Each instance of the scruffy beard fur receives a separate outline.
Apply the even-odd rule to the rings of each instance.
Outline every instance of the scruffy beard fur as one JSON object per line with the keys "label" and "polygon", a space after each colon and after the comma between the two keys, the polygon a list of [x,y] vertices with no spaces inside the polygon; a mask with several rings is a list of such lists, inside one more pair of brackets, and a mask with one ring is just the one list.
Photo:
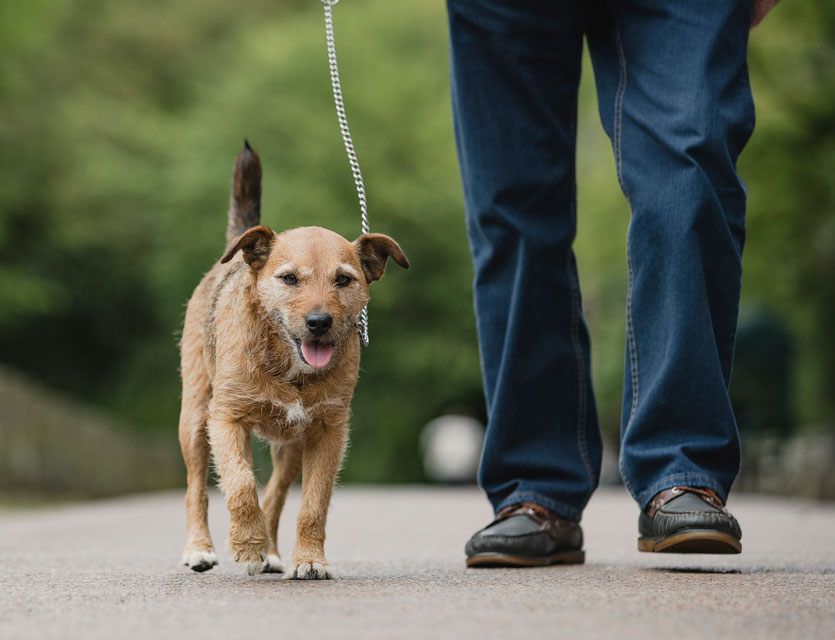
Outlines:
{"label": "scruffy beard fur", "polygon": [[[324,555],[325,524],[332,491],[347,445],[350,404],[359,371],[360,343],[355,320],[368,300],[368,285],[382,277],[389,257],[405,269],[410,265],[396,241],[382,234],[365,234],[353,242],[321,227],[304,227],[277,234],[260,223],[261,166],[257,156],[247,143],[235,162],[225,252],[196,288],[187,308],[181,345],[182,404],[179,425],[179,437],[187,472],[187,541],[181,562],[196,572],[209,570],[218,562],[208,528],[207,472],[211,452],[230,513],[229,551],[246,573],[275,572],[296,579],[325,579],[334,576]],[[303,477],[303,494],[292,561],[286,569],[277,549],[278,522],[288,489],[301,473]],[[270,441],[273,470],[260,505],[249,445],[253,433]]]}

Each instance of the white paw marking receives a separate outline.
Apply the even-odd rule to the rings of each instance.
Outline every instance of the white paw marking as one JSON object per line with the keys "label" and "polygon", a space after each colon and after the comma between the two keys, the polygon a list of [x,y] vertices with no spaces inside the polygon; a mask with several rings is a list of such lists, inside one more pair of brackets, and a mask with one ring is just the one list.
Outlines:
{"label": "white paw marking", "polygon": [[184,553],[182,557],[182,564],[197,572],[202,572],[210,569],[219,563],[214,552],[208,551],[195,551],[190,553]]}
{"label": "white paw marking", "polygon": [[285,575],[285,579],[306,580],[316,580],[333,579],[334,575],[330,567],[321,563],[315,562],[313,563],[301,563],[290,567]]}
{"label": "white paw marking", "polygon": [[263,563],[261,571],[264,573],[284,573],[286,568],[284,562],[275,554],[269,554]]}
{"label": "white paw marking", "polygon": [[237,563],[241,568],[246,575],[253,576],[261,572],[263,565],[262,559],[257,561],[238,561]]}

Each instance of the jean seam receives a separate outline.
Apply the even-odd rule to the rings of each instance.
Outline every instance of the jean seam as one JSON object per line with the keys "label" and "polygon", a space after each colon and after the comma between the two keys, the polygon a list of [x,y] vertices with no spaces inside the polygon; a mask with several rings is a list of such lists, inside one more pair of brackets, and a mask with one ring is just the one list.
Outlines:
{"label": "jean seam", "polygon": [[[579,340],[580,307],[579,296],[579,278],[576,268],[572,267],[572,261],[573,251],[569,247],[566,260],[566,272],[570,274],[571,308],[571,325],[570,330],[573,350],[577,361],[578,397],[577,442],[581,458],[589,479],[589,497],[595,484],[595,475],[589,456],[586,430],[588,418],[588,408],[587,395],[585,391],[587,384],[587,374],[581,346]],[[577,223],[577,201],[575,192],[571,205],[572,223],[575,230]],[[571,129],[576,137],[577,108],[575,104]]]}
{"label": "jean seam", "polygon": [[617,178],[628,203],[630,200],[623,176],[622,165],[622,126],[623,104],[628,78],[625,56],[617,15],[613,8],[612,10],[615,18],[614,29],[619,62],[619,81],[615,96],[613,126],[613,140],[615,155]]}
{"label": "jean seam", "polygon": [[581,511],[571,506],[552,499],[540,493],[529,491],[521,491],[515,492],[503,500],[496,506],[494,510],[496,514],[501,510],[509,506],[523,502],[533,502],[551,510],[559,511],[561,515],[570,519],[579,519]]}
{"label": "jean seam", "polygon": [[[589,457],[587,440],[585,430],[588,412],[586,395],[585,390],[587,382],[585,365],[581,346],[579,342],[579,299],[577,284],[571,285],[572,307],[571,336],[577,365],[578,385],[578,404],[577,437],[578,446],[582,460],[590,481],[590,486],[594,486],[594,472]],[[572,276],[572,280],[576,282],[577,278],[576,269],[572,269],[570,265],[571,259],[571,252],[569,252],[568,263],[568,271]]]}
{"label": "jean seam", "polygon": [[638,501],[641,508],[645,507],[655,495],[664,490],[680,484],[684,481],[695,486],[706,487],[716,490],[722,500],[726,502],[727,494],[723,486],[711,477],[703,474],[695,473],[679,473],[662,478],[654,483],[645,491],[639,496]]}
{"label": "jean seam", "polygon": [[[639,389],[638,357],[632,310],[632,305],[634,278],[634,272],[632,263],[630,243],[627,239],[628,291],[627,296],[627,340],[630,364],[630,377],[632,392],[630,411],[626,424],[623,428],[622,441],[631,427],[637,410]],[[629,482],[623,460],[624,453],[622,444],[620,467],[621,475],[627,488],[634,498],[635,494]]]}
{"label": "jean seam", "polygon": [[[615,96],[613,126],[613,142],[615,157],[617,178],[632,213],[632,207],[630,198],[623,174],[623,157],[622,150],[623,128],[622,124],[624,96],[628,82],[628,75],[620,27],[615,9],[611,7],[614,18],[615,41],[618,54],[619,66],[619,81]],[[631,245],[628,238],[628,231],[626,247],[628,272],[627,314],[627,340],[630,364],[631,400],[629,416],[623,430],[623,435],[627,432],[631,425],[637,410],[639,391],[639,381],[637,343],[635,335],[632,308],[632,304],[634,280],[634,271],[631,253]],[[623,449],[619,466],[624,483],[628,491],[635,497],[635,493],[630,484],[623,462]]]}

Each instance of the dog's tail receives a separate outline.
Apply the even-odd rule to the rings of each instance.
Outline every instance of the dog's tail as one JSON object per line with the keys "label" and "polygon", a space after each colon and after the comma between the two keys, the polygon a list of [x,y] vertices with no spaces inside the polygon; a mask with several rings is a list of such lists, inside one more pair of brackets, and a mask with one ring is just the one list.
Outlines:
{"label": "dog's tail", "polygon": [[260,224],[261,179],[262,171],[259,157],[245,139],[244,147],[238,155],[234,167],[226,236],[227,244],[249,229]]}

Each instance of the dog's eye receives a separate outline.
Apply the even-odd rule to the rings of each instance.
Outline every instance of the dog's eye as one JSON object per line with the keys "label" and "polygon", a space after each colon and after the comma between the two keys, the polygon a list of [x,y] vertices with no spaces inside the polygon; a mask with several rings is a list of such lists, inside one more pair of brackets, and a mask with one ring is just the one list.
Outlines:
{"label": "dog's eye", "polygon": [[280,277],[286,285],[294,285],[298,284],[298,280],[296,274],[287,274]]}
{"label": "dog's eye", "polygon": [[344,274],[341,274],[336,277],[335,284],[338,287],[344,287],[351,283],[352,278]]}

